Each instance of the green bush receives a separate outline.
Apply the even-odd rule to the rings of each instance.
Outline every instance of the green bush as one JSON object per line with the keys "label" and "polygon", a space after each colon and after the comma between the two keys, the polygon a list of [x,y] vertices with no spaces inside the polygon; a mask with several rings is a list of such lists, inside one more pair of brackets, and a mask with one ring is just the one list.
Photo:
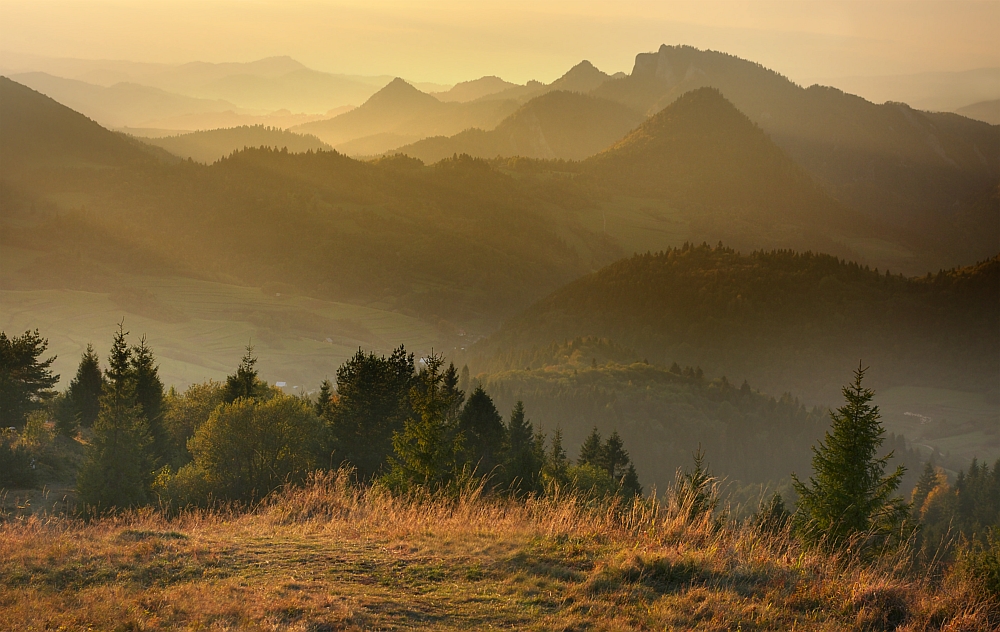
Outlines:
{"label": "green bush", "polygon": [[982,583],[985,589],[995,597],[1000,598],[1000,527],[993,526],[987,534],[985,542],[979,541],[966,542],[961,548],[958,557],[958,569],[963,575]]}
{"label": "green bush", "polygon": [[0,436],[0,488],[27,488],[34,487],[37,482],[37,473],[33,466],[33,459],[31,454],[25,446],[19,444],[17,434],[5,429]]}
{"label": "green bush", "polygon": [[[199,428],[189,442],[188,447],[195,461],[191,467],[202,470],[211,491],[221,498],[246,501],[260,499],[284,483],[301,481],[316,462],[317,440],[320,435],[320,421],[307,403],[296,398],[278,394],[264,402],[242,397],[229,404],[220,405]],[[193,486],[195,470],[189,470],[185,475]]]}

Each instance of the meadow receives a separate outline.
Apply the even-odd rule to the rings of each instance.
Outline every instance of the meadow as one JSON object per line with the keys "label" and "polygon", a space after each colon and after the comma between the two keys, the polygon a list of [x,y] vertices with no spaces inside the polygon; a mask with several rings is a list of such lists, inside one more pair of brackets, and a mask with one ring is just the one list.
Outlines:
{"label": "meadow", "polygon": [[314,475],[303,487],[285,489],[248,512],[225,507],[170,516],[153,509],[86,521],[60,514],[6,515],[0,531],[0,627],[10,630],[58,629],[171,630],[288,630],[425,629],[636,630],[985,630],[1000,621],[996,602],[990,602],[972,581],[957,574],[915,573],[898,554],[873,565],[860,563],[848,552],[832,555],[800,547],[784,528],[759,521],[722,522],[708,514],[695,515],[673,495],[627,503],[596,503],[575,495],[521,500],[481,496],[473,488],[456,499],[420,495],[401,497],[352,485],[347,471]]}

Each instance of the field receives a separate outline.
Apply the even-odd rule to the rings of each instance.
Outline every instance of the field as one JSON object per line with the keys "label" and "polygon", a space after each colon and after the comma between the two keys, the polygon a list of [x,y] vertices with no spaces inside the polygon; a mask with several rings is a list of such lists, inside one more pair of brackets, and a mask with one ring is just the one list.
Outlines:
{"label": "field", "polygon": [[[0,328],[10,335],[37,328],[50,342],[49,353],[59,356],[54,366],[64,387],[75,372],[80,355],[90,341],[102,357],[110,346],[112,335],[122,318],[133,342],[145,335],[160,364],[160,374],[165,384],[180,387],[210,379],[221,380],[235,369],[249,341],[255,346],[262,378],[270,382],[285,381],[289,392],[301,389],[315,390],[323,377],[333,377],[338,366],[361,347],[386,353],[401,343],[415,353],[446,349],[449,338],[423,320],[382,309],[290,295],[285,287],[254,288],[178,277],[122,275],[102,291],[67,289],[0,290]],[[5,277],[38,254],[4,247],[0,269]]]}
{"label": "field", "polygon": [[876,568],[800,549],[783,530],[770,531],[751,524],[716,526],[712,520],[693,518],[673,500],[645,501],[629,506],[588,504],[578,497],[520,501],[482,498],[472,491],[458,500],[392,497],[377,491],[352,488],[343,473],[316,476],[303,488],[288,490],[252,512],[196,512],[169,519],[151,510],[87,522],[59,516],[11,517],[0,528],[0,627],[9,630],[63,629],[174,630],[532,629],[537,630],[894,630],[986,630],[1000,613],[974,586],[952,577],[938,583],[908,573],[891,561]]}
{"label": "field", "polygon": [[877,393],[876,399],[883,416],[883,422],[889,432],[902,433],[926,454],[932,446],[959,462],[967,463],[973,458],[993,464],[1000,456],[1000,402],[996,402],[996,395],[966,392],[944,389],[913,387],[893,387]]}

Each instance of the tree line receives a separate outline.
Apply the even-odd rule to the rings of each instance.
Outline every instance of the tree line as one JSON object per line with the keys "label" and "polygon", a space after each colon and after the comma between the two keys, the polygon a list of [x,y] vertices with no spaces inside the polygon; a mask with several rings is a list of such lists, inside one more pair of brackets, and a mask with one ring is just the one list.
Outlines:
{"label": "tree line", "polygon": [[[290,396],[260,379],[251,346],[227,381],[192,385],[183,394],[163,388],[154,356],[144,337],[132,346],[120,324],[102,372],[94,349],[89,345],[69,386],[61,395],[52,389],[59,378],[50,371],[54,358],[42,359],[48,343],[35,331],[11,338],[0,332],[0,410],[22,437],[37,436],[46,405],[56,418],[55,427],[61,435],[86,435],[86,454],[76,478],[79,495],[91,511],[103,512],[154,504],[171,509],[210,504],[215,500],[254,503],[283,485],[299,483],[314,469],[351,467],[361,483],[381,485],[395,493],[425,492],[455,494],[474,484],[489,493],[523,496],[567,489],[599,497],[641,498],[644,492],[621,436],[615,430],[605,440],[595,428],[582,444],[575,462],[568,459],[558,427],[549,438],[528,421],[523,403],[518,400],[506,421],[480,384],[467,397],[458,370],[433,353],[418,362],[401,346],[385,357],[360,350],[337,370],[336,385],[325,380],[316,398]],[[798,503],[791,514],[776,493],[755,518],[768,528],[789,528],[806,543],[829,548],[849,548],[874,557],[915,539],[918,551],[931,559],[960,541],[959,554],[989,585],[1000,588],[1000,465],[973,464],[951,486],[940,468],[928,463],[908,503],[899,493],[905,466],[886,473],[893,452],[883,453],[886,436],[872,389],[863,385],[866,369],[859,366],[851,383],[842,389],[845,404],[830,414],[830,428],[813,448],[812,475],[804,480],[792,473]],[[691,513],[715,514],[718,495],[699,448],[694,469],[678,479],[675,492]],[[0,443],[0,486],[24,482],[24,450],[6,430]]]}

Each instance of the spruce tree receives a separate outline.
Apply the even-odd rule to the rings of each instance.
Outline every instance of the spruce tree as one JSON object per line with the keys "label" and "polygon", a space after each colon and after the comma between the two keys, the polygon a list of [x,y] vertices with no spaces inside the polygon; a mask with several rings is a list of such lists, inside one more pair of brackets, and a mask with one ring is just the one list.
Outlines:
{"label": "spruce tree", "polygon": [[602,449],[602,466],[614,480],[619,481],[623,478],[631,462],[628,452],[624,448],[624,443],[617,431],[613,431],[606,441]]}
{"label": "spruce tree", "polygon": [[331,383],[328,379],[324,379],[322,383],[314,405],[314,411],[317,417],[324,419],[328,418],[333,405],[333,387]]}
{"label": "spruce tree", "polygon": [[602,437],[595,426],[591,433],[585,440],[581,447],[577,463],[580,465],[588,464],[600,469],[605,469],[604,456],[604,451],[602,441]]}
{"label": "spruce tree", "polygon": [[169,441],[163,426],[163,411],[164,389],[152,351],[143,336],[138,344],[131,348],[131,368],[134,384],[136,401],[147,424],[151,436],[153,452],[161,462],[168,460],[170,450]]}
{"label": "spruce tree", "polygon": [[551,439],[550,447],[546,454],[545,462],[542,471],[544,481],[548,484],[556,484],[561,486],[567,484],[569,480],[569,461],[565,450],[563,446],[562,433],[561,428],[556,428]]}
{"label": "spruce tree", "polygon": [[[498,464],[506,437],[506,430],[503,421],[492,400],[480,385],[474,391],[463,408],[458,418],[458,428],[464,438],[464,455],[466,463],[476,470],[479,475],[489,475]],[[448,385],[446,380],[446,390]]]}
{"label": "spruce tree", "polygon": [[455,406],[456,391],[448,388],[445,382],[445,374],[442,370],[443,357],[432,353],[425,361],[427,366],[418,374],[417,384],[410,389],[410,401],[415,418],[407,419],[402,430],[393,435],[394,456],[390,457],[391,469],[385,481],[392,487],[403,490],[419,487],[432,491],[443,489],[455,480],[457,472],[456,453],[462,450],[462,438],[447,417],[449,411]]}
{"label": "spruce tree", "polygon": [[932,490],[937,486],[938,482],[937,472],[932,459],[929,459],[912,493],[911,502],[911,510],[913,519],[919,519],[920,513],[925,501]]}
{"label": "spruce tree", "polygon": [[261,388],[258,378],[258,373],[255,367],[257,360],[253,353],[253,346],[248,344],[240,364],[235,374],[228,376],[224,392],[224,399],[225,403],[231,403],[240,398],[254,398],[260,394]]}
{"label": "spruce tree", "polygon": [[92,344],[88,344],[85,352],[82,356],[75,376],[69,386],[69,397],[77,420],[82,427],[89,428],[96,421],[100,407],[99,402],[104,382],[98,358]]}
{"label": "spruce tree", "polygon": [[126,342],[127,334],[120,325],[109,354],[105,385],[100,401],[100,412],[94,424],[94,436],[87,452],[87,457],[78,477],[78,488],[84,503],[101,511],[143,505],[148,500],[147,491],[152,481],[153,459],[149,430],[137,401],[130,350]]}
{"label": "spruce tree", "polygon": [[886,433],[881,423],[878,406],[872,405],[874,391],[862,385],[866,369],[858,367],[853,383],[841,389],[847,402],[835,412],[831,412],[832,426],[818,446],[813,447],[813,475],[806,484],[792,474],[794,487],[800,498],[797,509],[796,520],[800,532],[807,541],[815,543],[822,541],[833,548],[842,545],[859,535],[867,536],[869,544],[880,545],[900,536],[909,509],[904,500],[896,495],[905,468],[899,465],[891,475],[884,473],[892,453],[877,457]]}
{"label": "spruce tree", "polygon": [[540,445],[531,422],[527,420],[523,403],[519,400],[512,411],[507,427],[507,444],[505,458],[505,468],[507,480],[513,491],[524,493],[539,491],[539,484],[541,468],[544,461],[544,446]]}

